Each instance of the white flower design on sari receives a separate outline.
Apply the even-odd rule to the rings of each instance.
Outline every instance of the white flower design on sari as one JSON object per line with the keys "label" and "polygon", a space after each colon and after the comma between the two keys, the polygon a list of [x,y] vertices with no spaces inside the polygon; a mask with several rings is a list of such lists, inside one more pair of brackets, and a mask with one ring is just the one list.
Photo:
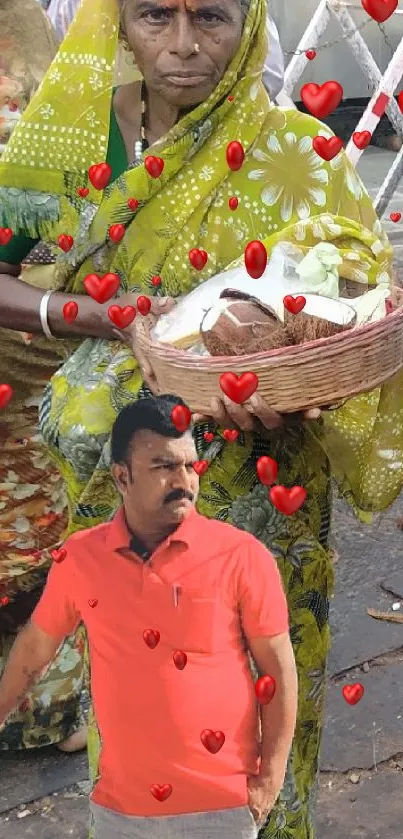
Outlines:
{"label": "white flower design on sari", "polygon": [[[329,176],[323,162],[313,150],[311,137],[307,136],[300,138],[292,132],[288,132],[282,137],[273,133],[267,139],[267,151],[256,148],[253,152],[253,157],[258,161],[265,164],[265,168],[250,171],[247,177],[251,180],[263,180],[267,183],[261,191],[261,199],[266,206],[273,207],[280,202],[280,214],[282,221],[289,222],[295,213],[301,220],[309,218],[313,208],[316,215],[316,208],[322,208],[326,206],[327,197],[325,189],[329,181]],[[297,158],[299,167],[294,166]]]}

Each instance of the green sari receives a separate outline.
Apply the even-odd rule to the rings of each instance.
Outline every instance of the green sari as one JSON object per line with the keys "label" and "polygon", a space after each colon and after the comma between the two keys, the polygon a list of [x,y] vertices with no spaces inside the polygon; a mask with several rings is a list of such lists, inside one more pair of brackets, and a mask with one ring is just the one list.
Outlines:
{"label": "green sari", "polygon": [[[272,106],[261,83],[265,44],[266,3],[252,0],[238,52],[212,96],[179,122],[150,152],[166,161],[162,177],[152,180],[142,165],[131,167],[100,194],[88,182],[87,167],[105,160],[118,29],[116,0],[85,0],[37,96],[18,125],[0,166],[0,225],[55,243],[62,232],[74,235],[74,248],[56,262],[54,287],[81,295],[86,274],[116,272],[121,279],[121,291],[180,296],[241,258],[249,240],[263,239],[269,253],[278,241],[293,242],[303,253],[322,240],[334,242],[343,256],[342,277],[373,285],[390,277],[391,250],[362,183],[343,153],[327,164],[314,153],[311,140],[319,133],[331,137],[331,131],[311,117]],[[364,517],[389,505],[400,491],[403,475],[403,378],[402,374],[375,392],[353,400],[320,421],[297,425],[289,424],[266,439],[256,434],[241,434],[236,443],[228,444],[221,438],[206,446],[203,425],[195,429],[199,454],[212,462],[201,482],[198,509],[204,515],[225,520],[256,535],[276,556],[287,592],[299,679],[299,706],[297,727],[284,789],[261,834],[264,839],[313,839],[313,805],[321,733],[329,636],[328,613],[334,574],[329,547],[331,477],[335,476],[344,495]],[[66,482],[69,504],[69,533],[109,520],[121,502],[109,473],[109,434],[120,407],[146,393],[134,355],[122,343],[88,339],[79,344],[65,341],[66,360],[47,387],[40,413],[41,430]],[[279,461],[279,482],[289,486],[301,483],[308,491],[308,500],[298,514],[286,519],[274,509],[256,475],[256,460],[265,453]],[[225,158],[225,146],[234,138],[242,142],[247,157],[241,171],[229,172]],[[89,751],[92,777],[96,779],[100,740],[94,720],[90,728]],[[204,248],[210,256],[203,272],[192,270],[188,257],[190,248]],[[117,246],[107,239],[110,224],[124,223],[128,232]],[[231,195],[240,198],[235,214],[227,208]],[[77,197],[77,188],[89,185],[87,201]],[[140,202],[135,214],[126,202],[133,196]],[[157,292],[151,278],[158,273],[163,281]]]}

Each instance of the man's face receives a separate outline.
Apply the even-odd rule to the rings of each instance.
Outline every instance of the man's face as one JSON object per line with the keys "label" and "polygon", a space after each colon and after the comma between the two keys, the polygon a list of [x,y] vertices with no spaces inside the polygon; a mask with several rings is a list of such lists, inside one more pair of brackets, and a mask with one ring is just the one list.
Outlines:
{"label": "man's face", "polygon": [[142,430],[136,434],[128,455],[129,469],[126,465],[114,464],[113,473],[119,489],[122,494],[126,511],[130,518],[140,519],[148,529],[157,531],[161,528],[177,527],[192,509],[197,499],[199,484],[199,479],[193,468],[193,463],[198,459],[192,436],[189,432],[177,439],[167,438],[153,432]]}
{"label": "man's face", "polygon": [[[148,89],[153,90],[163,97],[168,103],[181,109],[194,107],[208,97],[217,85],[237,51],[242,35],[242,13],[239,0],[126,0],[123,12],[123,26],[138,67],[142,73]],[[197,43],[199,51],[194,50]]]}

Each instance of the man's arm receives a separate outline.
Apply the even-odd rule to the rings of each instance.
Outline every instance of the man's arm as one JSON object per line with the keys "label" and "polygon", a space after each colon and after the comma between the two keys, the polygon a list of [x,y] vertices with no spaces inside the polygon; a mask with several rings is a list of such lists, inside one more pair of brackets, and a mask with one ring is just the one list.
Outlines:
{"label": "man's arm", "polygon": [[64,638],[75,632],[80,622],[81,616],[76,606],[75,599],[76,586],[72,551],[70,550],[75,537],[73,536],[65,542],[66,556],[62,563],[54,563],[50,569],[42,596],[32,614],[29,622],[19,633],[9,655],[5,669],[0,682],[0,726],[21,701],[53,659]]}
{"label": "man's arm", "polygon": [[297,707],[297,674],[294,656],[289,634],[289,619],[287,602],[279,570],[275,558],[260,542],[253,538],[242,544],[241,560],[238,569],[238,599],[241,609],[242,628],[251,654],[260,676],[272,676],[276,683],[276,691],[271,702],[260,709],[262,742],[261,763],[259,774],[248,779],[249,806],[258,824],[262,824],[275,804],[284,782],[288,758],[294,733]]}
{"label": "man's arm", "polygon": [[249,639],[249,647],[261,676],[270,675],[276,680],[276,691],[269,705],[261,705],[261,762],[259,774],[248,779],[249,807],[259,827],[264,825],[269,814],[275,805],[284,783],[288,758],[294,734],[297,709],[297,675],[293,652],[288,633],[283,633],[278,636]]}
{"label": "man's arm", "polygon": [[295,660],[290,638],[288,633],[283,633],[277,636],[256,638],[248,640],[250,651],[259,673],[259,677],[269,675],[275,679],[276,691],[273,698],[269,704],[260,706],[262,740],[261,751],[261,764],[259,776],[273,781],[278,786],[277,795],[280,791],[284,780],[287,764],[295,729],[297,712],[298,696],[298,681]]}
{"label": "man's arm", "polygon": [[60,645],[62,639],[57,640],[49,635],[30,621],[19,633],[10,652],[3,675],[0,680],[0,728],[7,718],[20,703],[41,675],[46,666],[52,661]]}

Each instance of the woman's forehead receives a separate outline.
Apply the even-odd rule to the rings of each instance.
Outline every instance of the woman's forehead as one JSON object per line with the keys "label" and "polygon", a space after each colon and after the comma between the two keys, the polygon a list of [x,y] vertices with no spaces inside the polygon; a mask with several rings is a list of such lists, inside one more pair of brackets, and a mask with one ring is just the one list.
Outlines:
{"label": "woman's forehead", "polygon": [[128,0],[128,5],[135,9],[155,7],[158,6],[164,8],[183,10],[185,9],[189,11],[194,12],[201,8],[206,9],[227,9],[239,5],[238,0]]}

